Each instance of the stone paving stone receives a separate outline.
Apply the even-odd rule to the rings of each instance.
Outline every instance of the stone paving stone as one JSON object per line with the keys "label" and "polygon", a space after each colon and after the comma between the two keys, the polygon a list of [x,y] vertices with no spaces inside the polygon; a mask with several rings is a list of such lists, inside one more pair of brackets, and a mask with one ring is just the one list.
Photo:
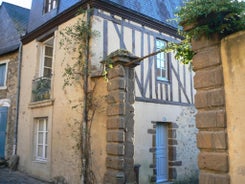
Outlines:
{"label": "stone paving stone", "polygon": [[4,168],[0,168],[0,184],[51,184],[48,182],[40,181],[40,180],[33,178],[25,174],[18,171],[11,171],[7,168],[6,167]]}

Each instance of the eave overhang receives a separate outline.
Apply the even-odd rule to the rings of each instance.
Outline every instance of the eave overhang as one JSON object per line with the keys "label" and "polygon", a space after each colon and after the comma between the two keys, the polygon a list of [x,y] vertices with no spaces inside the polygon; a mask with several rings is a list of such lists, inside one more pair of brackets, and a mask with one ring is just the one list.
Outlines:
{"label": "eave overhang", "polygon": [[87,0],[79,2],[78,3],[66,10],[47,22],[36,29],[25,35],[22,39],[23,44],[26,44],[46,33],[63,23],[67,21],[76,16],[79,9],[86,9],[88,4],[90,5],[90,8],[100,9],[102,10],[129,20],[151,28],[169,35],[174,37],[181,38],[178,34],[177,29],[174,27],[165,23],[156,20],[139,13],[133,11],[129,9],[116,4],[115,3],[107,2],[99,0]]}

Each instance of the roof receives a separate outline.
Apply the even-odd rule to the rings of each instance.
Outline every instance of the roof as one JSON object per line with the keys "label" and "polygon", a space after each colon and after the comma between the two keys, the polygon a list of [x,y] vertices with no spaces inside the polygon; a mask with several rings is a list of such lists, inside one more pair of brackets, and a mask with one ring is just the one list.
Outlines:
{"label": "roof", "polygon": [[174,14],[177,10],[177,8],[182,6],[183,4],[183,0],[134,0],[135,1],[129,0],[102,0],[100,1],[110,2],[118,5],[127,8],[156,20],[168,25],[172,26],[177,27],[177,23],[174,21],[170,20],[175,18]]}
{"label": "roof", "polygon": [[15,51],[19,47],[20,41],[21,36],[22,36],[26,33],[26,29],[28,24],[29,14],[30,10],[9,3],[3,2],[1,6],[0,7],[0,27],[1,25],[0,34],[0,54],[5,54],[9,52]]}
{"label": "roof", "polygon": [[17,30],[19,29],[24,30],[26,30],[26,28],[28,24],[30,10],[25,8],[4,2],[3,1],[2,6],[4,6],[10,17],[14,22]]}

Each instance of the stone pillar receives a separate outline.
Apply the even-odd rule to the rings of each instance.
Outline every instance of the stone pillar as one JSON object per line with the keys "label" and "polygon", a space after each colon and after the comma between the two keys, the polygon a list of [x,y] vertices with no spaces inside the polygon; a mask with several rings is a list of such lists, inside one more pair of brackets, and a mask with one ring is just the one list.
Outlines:
{"label": "stone pillar", "polygon": [[106,166],[107,170],[104,176],[104,183],[109,184],[116,184],[133,183],[135,182],[134,167],[134,162],[133,158],[134,152],[134,145],[133,141],[134,137],[134,109],[133,105],[135,100],[134,85],[135,76],[134,72],[134,68],[137,64],[134,63],[128,66],[125,66],[131,61],[137,59],[137,58],[125,50],[118,50],[110,54],[107,58],[107,62],[109,61],[114,67],[108,71],[108,84],[107,88],[108,92],[107,104],[108,102],[107,113],[107,143],[106,152],[107,150]]}
{"label": "stone pillar", "polygon": [[198,111],[196,118],[196,124],[199,131],[197,135],[197,145],[200,150],[200,153],[198,157],[198,165],[200,170],[199,181],[200,184],[229,184],[230,182],[229,174],[228,153],[226,124],[225,98],[223,74],[220,50],[220,39],[216,38],[207,39],[203,37],[199,40],[192,42],[193,50],[197,52],[197,53],[193,59],[193,67],[196,74],[194,78],[194,86],[197,91],[195,98],[195,105]]}

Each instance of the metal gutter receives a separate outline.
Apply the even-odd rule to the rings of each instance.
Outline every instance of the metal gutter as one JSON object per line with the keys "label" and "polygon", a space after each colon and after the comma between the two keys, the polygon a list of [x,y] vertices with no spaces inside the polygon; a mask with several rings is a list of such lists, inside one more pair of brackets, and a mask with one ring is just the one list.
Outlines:
{"label": "metal gutter", "polygon": [[18,129],[19,113],[19,107],[20,91],[21,73],[22,57],[22,43],[21,40],[19,45],[18,62],[18,67],[17,82],[17,86],[16,103],[16,117],[14,127],[14,138],[13,151],[13,155],[16,155],[17,153],[17,145],[18,137],[17,139],[18,135]]}

